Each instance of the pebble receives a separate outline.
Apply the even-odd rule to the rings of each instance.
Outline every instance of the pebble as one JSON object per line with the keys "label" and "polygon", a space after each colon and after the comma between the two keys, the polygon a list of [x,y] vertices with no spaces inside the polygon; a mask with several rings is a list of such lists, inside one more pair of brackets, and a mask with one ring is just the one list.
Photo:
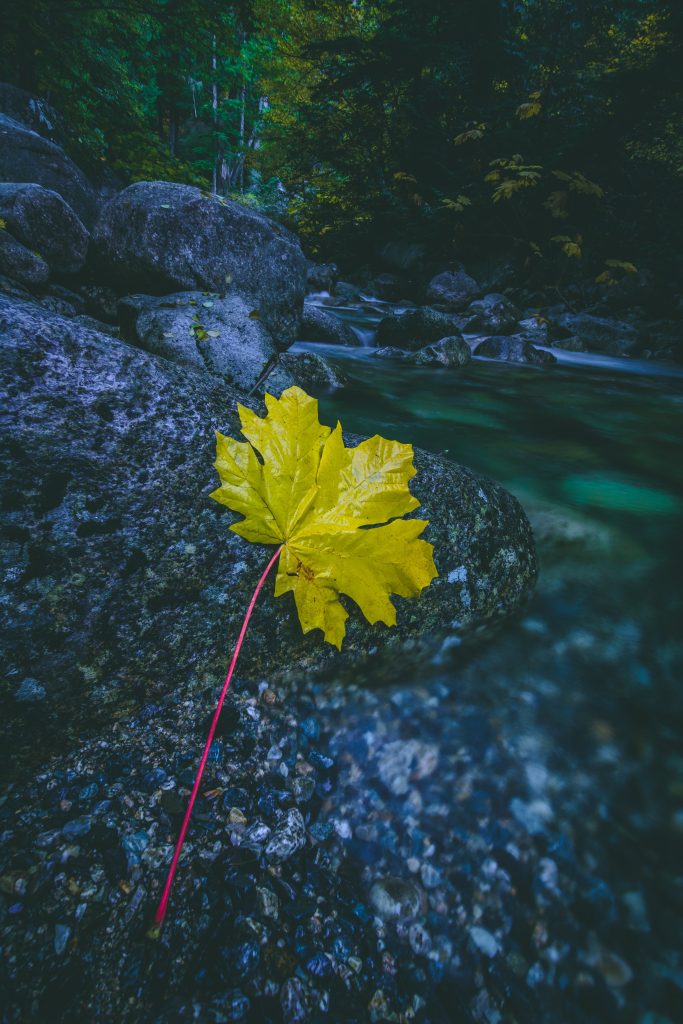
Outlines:
{"label": "pebble", "polygon": [[71,930],[67,925],[61,924],[55,925],[54,944],[55,953],[60,957],[66,949],[71,934]]}
{"label": "pebble", "polygon": [[21,682],[14,695],[16,701],[23,703],[31,703],[40,702],[46,699],[46,689],[36,680],[30,677],[26,677]]}
{"label": "pebble", "polygon": [[370,889],[370,901],[378,916],[384,920],[406,921],[414,919],[423,913],[425,904],[424,895],[420,887],[410,879],[403,879],[399,877],[387,877],[376,881]]}
{"label": "pebble", "polygon": [[479,926],[475,926],[469,929],[469,935],[476,947],[488,957],[493,958],[501,951],[498,943],[494,936],[487,930]]}
{"label": "pebble", "polygon": [[277,819],[273,833],[266,846],[265,853],[268,859],[277,863],[285,861],[305,845],[306,839],[306,827],[300,811],[295,808],[280,814]]}
{"label": "pebble", "polygon": [[63,825],[62,831],[65,836],[72,838],[79,837],[89,833],[92,825],[92,821],[90,817],[82,817],[71,820]]}
{"label": "pebble", "polygon": [[308,1016],[302,982],[297,977],[291,977],[282,985],[280,993],[280,1002],[282,1010],[282,1016],[284,1024],[303,1024]]}

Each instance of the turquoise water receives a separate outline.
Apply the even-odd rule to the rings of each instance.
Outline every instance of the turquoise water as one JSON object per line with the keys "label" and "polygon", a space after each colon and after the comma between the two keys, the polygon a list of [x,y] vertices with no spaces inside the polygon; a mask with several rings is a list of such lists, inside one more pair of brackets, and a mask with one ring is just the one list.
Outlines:
{"label": "turquoise water", "polygon": [[331,357],[349,376],[349,386],[321,398],[321,418],[331,422],[339,418],[348,430],[367,435],[377,432],[445,455],[503,483],[526,504],[547,503],[568,514],[576,513],[645,545],[652,560],[668,567],[679,545],[683,510],[683,376],[659,375],[661,367],[643,364],[654,371],[652,376],[609,368],[569,365],[540,370],[476,359],[465,369],[414,368],[373,358],[371,349],[350,350],[326,345],[307,344],[298,346]]}

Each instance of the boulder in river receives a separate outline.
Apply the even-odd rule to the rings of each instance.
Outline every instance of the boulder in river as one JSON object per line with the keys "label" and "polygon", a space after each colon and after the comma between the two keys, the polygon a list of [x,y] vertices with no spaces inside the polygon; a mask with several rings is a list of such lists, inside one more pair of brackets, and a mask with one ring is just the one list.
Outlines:
{"label": "boulder in river", "polygon": [[419,307],[402,314],[393,314],[382,319],[377,327],[377,343],[379,347],[393,347],[414,351],[442,338],[460,333],[464,319],[441,312],[428,307]]}
{"label": "boulder in river", "polygon": [[375,358],[385,359],[403,362],[409,361],[411,357],[411,353],[409,351],[390,346],[384,346],[372,349],[371,354]]}
{"label": "boulder in river", "polygon": [[[296,383],[309,393],[317,396],[345,386],[348,382],[346,375],[338,368],[316,353],[289,351],[280,355],[279,360],[280,364]],[[269,376],[265,390],[272,390],[271,376]]]}
{"label": "boulder in river", "polygon": [[349,346],[356,346],[360,344],[358,337],[351,327],[341,319],[333,314],[328,313],[307,302],[304,306],[299,336],[302,341],[319,342]]}
{"label": "boulder in river", "polygon": [[[213,468],[216,428],[238,437],[237,394],[216,377],[150,354],[21,300],[0,298],[3,528],[1,618],[7,653],[0,702],[4,754],[15,758],[28,746],[58,744],[63,750],[81,729],[181,687],[219,682],[253,587],[272,549],[246,542],[228,529],[232,513],[207,498],[218,482]],[[423,634],[446,634],[462,639],[483,635],[522,606],[535,582],[536,564],[531,528],[518,502],[502,488],[445,459],[418,451],[412,490],[423,503],[417,514],[431,521],[425,536],[434,546],[439,577],[416,601],[397,600],[398,627],[370,627],[357,610],[352,612],[342,654],[313,633],[303,636],[291,600],[273,598],[269,583],[253,617],[239,669],[242,681],[335,665],[340,672],[378,650],[391,658],[410,640],[414,649]],[[46,699],[29,707],[14,697],[28,678],[45,690]]]}
{"label": "boulder in river", "polygon": [[[220,376],[240,392],[245,393],[253,387],[270,358],[277,352],[272,339],[260,319],[252,319],[248,305],[238,296],[232,295],[225,297],[205,292],[180,292],[168,296],[156,297],[144,295],[128,296],[119,304],[128,338],[148,351],[180,364]],[[294,382],[285,369],[277,367],[269,379],[269,385],[282,389]]]}
{"label": "boulder in river", "polygon": [[466,365],[471,359],[471,350],[466,341],[460,336],[443,337],[441,340],[419,350],[410,357],[410,361],[417,365],[432,365],[450,367],[460,367]]}
{"label": "boulder in river", "polygon": [[638,348],[640,341],[640,332],[636,327],[629,323],[586,313],[576,313],[567,312],[555,318],[555,323],[570,336],[577,336],[586,346],[588,350],[615,356],[628,355]]}
{"label": "boulder in river", "polygon": [[161,294],[183,290],[206,290],[241,298],[267,327],[279,348],[285,348],[297,337],[305,290],[306,261],[297,238],[284,227],[246,207],[191,186],[159,181],[133,183],[109,201],[103,209],[93,233],[94,253],[101,277],[124,288]]}
{"label": "boulder in river", "polygon": [[41,258],[48,264],[53,273],[72,275],[82,269],[88,253],[89,233],[71,208],[57,192],[32,183],[0,183],[0,217],[14,237],[32,251],[39,253]]}
{"label": "boulder in river", "polygon": [[410,288],[404,278],[396,274],[390,273],[382,273],[371,279],[367,287],[367,290],[371,296],[387,301],[397,301],[405,297]]}
{"label": "boulder in river", "polygon": [[306,275],[306,283],[308,292],[327,292],[332,294],[339,276],[339,271],[337,265],[333,263],[327,263],[321,264],[311,263],[308,267]]}
{"label": "boulder in river", "polygon": [[476,281],[462,269],[442,272],[432,278],[427,287],[426,294],[426,302],[446,308],[450,311],[462,311],[475,299],[481,294],[481,290]]}
{"label": "boulder in river", "polygon": [[46,262],[37,254],[33,252],[16,240],[8,231],[0,229],[0,273],[20,285],[29,288],[39,288],[45,286],[49,280],[50,270]]}
{"label": "boulder in river", "polygon": [[474,350],[475,356],[505,361],[530,364],[539,366],[552,364],[557,361],[555,356],[545,350],[536,348],[524,336],[517,335],[513,336],[489,337],[479,343]]}
{"label": "boulder in river", "polygon": [[56,192],[69,204],[86,227],[90,227],[95,219],[97,208],[97,195],[85,176],[60,146],[4,114],[0,114],[0,182],[25,183],[36,183]]}
{"label": "boulder in river", "polygon": [[502,294],[488,294],[480,300],[473,302],[467,310],[468,320],[464,328],[466,332],[482,334],[500,335],[511,334],[515,332],[521,314],[515,305]]}

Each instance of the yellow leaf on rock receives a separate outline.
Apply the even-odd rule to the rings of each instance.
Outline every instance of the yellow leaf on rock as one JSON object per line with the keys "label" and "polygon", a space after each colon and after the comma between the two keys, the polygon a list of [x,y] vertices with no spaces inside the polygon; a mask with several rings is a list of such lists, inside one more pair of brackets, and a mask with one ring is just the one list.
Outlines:
{"label": "yellow leaf on rock", "polygon": [[420,506],[407,485],[415,474],[412,446],[374,436],[351,448],[345,448],[340,424],[333,430],[318,423],[318,403],[298,387],[291,387],[278,399],[266,394],[267,415],[262,418],[243,406],[237,406],[246,443],[217,433],[217,468],[222,485],[210,496],[245,517],[230,528],[249,541],[282,545],[274,595],[292,592],[304,633],[319,627],[329,642],[341,648],[348,613],[339,600],[340,593],[352,598],[370,623],[396,624],[396,613],[390,596],[415,597],[438,575],[433,560],[433,546],[419,537],[429,523],[423,520],[400,518]]}

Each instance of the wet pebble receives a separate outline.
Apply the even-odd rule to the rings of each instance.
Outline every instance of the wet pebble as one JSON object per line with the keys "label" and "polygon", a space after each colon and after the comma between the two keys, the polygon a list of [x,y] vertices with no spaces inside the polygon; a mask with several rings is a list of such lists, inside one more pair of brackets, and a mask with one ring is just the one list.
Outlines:
{"label": "wet pebble", "polygon": [[396,877],[389,877],[376,880],[370,891],[370,901],[376,913],[384,920],[404,921],[414,919],[423,913],[425,905],[424,894],[420,888],[413,880]]}
{"label": "wet pebble", "polygon": [[306,841],[306,829],[303,817],[298,809],[291,809],[279,815],[276,821],[274,831],[267,844],[265,850],[266,857],[270,860],[277,863],[285,861],[304,846]]}

